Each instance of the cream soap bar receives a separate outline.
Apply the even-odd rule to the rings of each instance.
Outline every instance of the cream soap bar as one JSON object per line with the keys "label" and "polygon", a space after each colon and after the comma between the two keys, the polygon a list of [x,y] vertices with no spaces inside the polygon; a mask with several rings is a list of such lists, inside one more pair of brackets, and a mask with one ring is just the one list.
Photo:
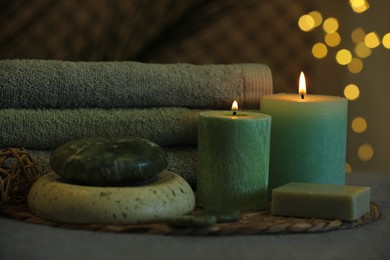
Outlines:
{"label": "cream soap bar", "polygon": [[274,189],[272,192],[271,215],[276,215],[300,217],[348,220],[354,220],[359,218],[366,213],[370,211],[370,187],[349,186],[326,184],[316,184],[292,182]]}

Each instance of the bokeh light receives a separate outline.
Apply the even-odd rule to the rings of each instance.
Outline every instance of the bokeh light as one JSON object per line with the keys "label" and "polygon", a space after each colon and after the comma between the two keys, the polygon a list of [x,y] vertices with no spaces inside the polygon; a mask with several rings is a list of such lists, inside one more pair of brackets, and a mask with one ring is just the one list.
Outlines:
{"label": "bokeh light", "polygon": [[370,56],[372,52],[372,50],[366,46],[367,45],[363,42],[359,43],[355,46],[354,51],[357,57],[358,56],[360,58],[366,58]]}
{"label": "bokeh light", "polygon": [[336,55],[336,61],[341,65],[346,65],[350,63],[352,59],[352,55],[350,51],[346,49],[342,49],[338,51]]}
{"label": "bokeh light", "polygon": [[369,144],[363,144],[359,147],[358,152],[358,158],[362,161],[367,161],[371,160],[374,154],[374,150],[372,146]]}
{"label": "bokeh light", "polygon": [[365,0],[349,0],[349,3],[354,12],[359,13],[361,13],[367,11],[369,8],[369,3]]}
{"label": "bokeh light", "polygon": [[351,37],[352,41],[356,44],[363,42],[364,42],[364,39],[366,35],[365,31],[360,27],[356,28],[352,31]]}
{"label": "bokeh light", "polygon": [[390,33],[388,33],[384,35],[382,41],[383,46],[388,49],[390,49]]}
{"label": "bokeh light", "polygon": [[312,53],[314,57],[319,59],[323,58],[327,55],[328,51],[326,45],[323,43],[317,43],[313,45],[312,49]]}
{"label": "bokeh light", "polygon": [[347,65],[349,72],[353,74],[356,74],[362,71],[363,67],[363,63],[361,59],[357,58],[352,58],[351,62]]}
{"label": "bokeh light", "polygon": [[357,99],[359,96],[360,95],[360,91],[357,85],[353,84],[348,84],[344,89],[344,95],[347,99],[352,101]]}
{"label": "bokeh light", "polygon": [[352,172],[352,168],[350,164],[348,163],[346,163],[345,166],[345,172],[347,173],[351,173]]}
{"label": "bokeh light", "polygon": [[363,133],[367,128],[367,124],[366,120],[362,117],[357,117],[353,119],[352,122],[351,126],[353,131],[356,133]]}
{"label": "bokeh light", "polygon": [[339,45],[341,41],[341,38],[339,33],[337,32],[332,32],[334,33],[330,33],[326,34],[325,39],[326,44],[331,47],[335,47]]}
{"label": "bokeh light", "polygon": [[375,32],[369,32],[365,37],[364,42],[367,47],[372,49],[378,47],[380,44],[380,39],[377,33]]}
{"label": "bokeh light", "polygon": [[313,30],[315,26],[315,21],[312,16],[305,14],[300,17],[298,21],[298,25],[302,31],[308,32],[309,31]]}
{"label": "bokeh light", "polygon": [[322,15],[320,12],[316,11],[312,11],[307,14],[312,17],[314,21],[314,27],[317,27],[321,25],[323,20]]}
{"label": "bokeh light", "polygon": [[[318,11],[312,11],[300,17],[298,23],[301,30],[308,32],[316,28],[321,26],[325,33],[323,42],[318,42],[311,47],[312,55],[319,60],[328,56],[333,57],[333,51],[336,51],[335,59],[338,64],[346,66],[350,73],[355,74],[362,72],[365,64],[364,59],[370,57],[376,48],[382,44],[384,48],[390,49],[390,31],[381,37],[375,30],[368,33],[361,27],[355,26],[349,34],[354,45],[347,47],[350,43],[347,38],[348,34],[338,32],[340,24],[338,20],[334,17],[325,17]],[[368,161],[372,159],[374,155],[374,148],[370,143],[365,143],[360,145],[357,151],[358,158],[362,161]],[[367,120],[361,116],[356,116],[351,122],[351,130],[355,133],[360,134],[367,131]],[[344,87],[344,97],[351,101],[357,100],[360,96],[360,88],[354,84],[349,84]],[[368,10],[370,6],[367,0],[349,0],[349,4],[355,13],[362,13]],[[350,163],[345,163],[345,173],[352,173],[352,167]],[[335,50],[331,48],[340,46]]]}
{"label": "bokeh light", "polygon": [[339,23],[337,19],[333,17],[330,17],[325,20],[323,24],[323,30],[327,33],[332,33],[337,31],[339,26]]}

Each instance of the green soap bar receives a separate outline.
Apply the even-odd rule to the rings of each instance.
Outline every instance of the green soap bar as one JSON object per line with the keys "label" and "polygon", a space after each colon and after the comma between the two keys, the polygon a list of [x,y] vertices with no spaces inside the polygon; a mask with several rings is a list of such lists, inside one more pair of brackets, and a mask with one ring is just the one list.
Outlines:
{"label": "green soap bar", "polygon": [[338,219],[343,220],[353,220],[357,219],[366,213],[370,211],[370,187],[349,186],[326,184],[316,184],[292,182],[274,189],[272,192],[271,215],[276,215],[302,217],[311,218]]}

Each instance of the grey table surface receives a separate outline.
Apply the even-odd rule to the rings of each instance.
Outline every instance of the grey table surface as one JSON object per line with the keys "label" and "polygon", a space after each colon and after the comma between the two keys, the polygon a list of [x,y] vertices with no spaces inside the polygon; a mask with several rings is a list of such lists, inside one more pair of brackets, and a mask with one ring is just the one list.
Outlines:
{"label": "grey table surface", "polygon": [[310,234],[262,235],[211,237],[172,236],[106,233],[99,232],[64,229],[24,223],[0,216],[0,260],[17,259],[43,260],[48,259],[60,260],[65,259],[106,259],[239,259],[355,259],[390,259],[390,172],[374,173],[366,172],[349,174],[347,178],[347,184],[354,185],[371,186],[371,193],[372,201],[377,202],[381,209],[381,218],[377,221],[352,229]]}

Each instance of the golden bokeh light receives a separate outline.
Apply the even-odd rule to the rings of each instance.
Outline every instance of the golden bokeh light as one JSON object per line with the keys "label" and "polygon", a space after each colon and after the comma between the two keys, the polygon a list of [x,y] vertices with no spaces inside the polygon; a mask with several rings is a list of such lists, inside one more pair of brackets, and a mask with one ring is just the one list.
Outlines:
{"label": "golden bokeh light", "polygon": [[364,42],[367,47],[372,49],[378,47],[380,44],[380,39],[377,33],[375,32],[369,32],[365,37]]}
{"label": "golden bokeh light", "polygon": [[366,34],[364,30],[361,28],[359,27],[355,29],[352,32],[351,37],[352,41],[356,44],[363,42],[364,42],[364,37],[365,39]]}
{"label": "golden bokeh light", "polygon": [[330,33],[326,34],[325,39],[326,44],[331,47],[335,47],[339,45],[341,41],[341,38],[339,33],[337,32],[332,32],[334,33]]}
{"label": "golden bokeh light", "polygon": [[350,164],[348,163],[346,163],[345,166],[345,172],[347,173],[351,173],[352,172],[352,168]]}
{"label": "golden bokeh light", "polygon": [[327,46],[323,43],[317,43],[313,45],[312,49],[312,53],[315,58],[319,59],[323,58],[327,55],[328,51]]}
{"label": "golden bokeh light", "polygon": [[308,32],[309,31],[313,30],[315,27],[315,21],[312,16],[305,14],[300,17],[298,21],[298,25],[302,31]]}
{"label": "golden bokeh light", "polygon": [[347,65],[349,72],[353,74],[356,74],[361,72],[363,68],[363,63],[361,59],[357,58],[352,58],[351,62]]}
{"label": "golden bokeh light", "polygon": [[367,128],[367,124],[366,120],[362,117],[357,117],[353,119],[352,122],[351,126],[353,131],[356,133],[363,133]]}
{"label": "golden bokeh light", "polygon": [[349,4],[354,7],[359,7],[363,5],[365,5],[363,4],[367,1],[365,0],[349,0]]}
{"label": "golden bokeh light", "polygon": [[356,45],[354,50],[356,55],[360,58],[366,58],[370,56],[372,52],[372,50],[366,46],[367,45],[363,42],[361,42]]}
{"label": "golden bokeh light", "polygon": [[[350,23],[346,24],[340,24],[340,21],[335,17],[326,17],[319,10],[314,10],[301,16],[298,21],[298,25],[302,31],[309,32],[315,29],[325,32],[323,40],[319,40],[312,47],[311,51],[314,58],[321,59],[328,57],[331,59],[335,58],[337,64],[344,66],[348,69],[348,75],[361,73],[365,67],[369,67],[369,61],[364,59],[370,57],[373,53],[375,48],[381,45],[386,49],[390,49],[390,31],[384,32],[378,30],[379,34],[373,28],[371,32],[364,31],[363,26],[359,28],[357,24],[351,28]],[[350,121],[350,131],[357,134],[361,134],[360,137],[364,137],[368,128],[367,119],[361,116],[357,116]],[[357,151],[357,159],[364,162],[369,161],[374,157],[374,149],[368,140],[367,143],[360,142]],[[354,101],[360,98],[362,89],[355,84],[346,84],[343,91],[345,98],[350,101]],[[369,0],[348,0],[350,6],[355,14],[353,16],[367,11],[370,7]],[[346,161],[345,166],[345,173],[352,173],[352,165]],[[343,29],[350,29],[348,32]],[[347,28],[343,27],[347,24]]]}
{"label": "golden bokeh light", "polygon": [[346,65],[350,63],[352,59],[352,55],[350,51],[346,49],[342,49],[338,51],[336,55],[336,61],[341,65]]}
{"label": "golden bokeh light", "polygon": [[352,101],[357,99],[359,96],[360,95],[360,91],[357,85],[353,84],[348,84],[344,89],[344,95],[347,99]]}
{"label": "golden bokeh light", "polygon": [[354,12],[359,13],[361,13],[367,11],[369,8],[369,3],[365,0],[349,0],[349,3]]}
{"label": "golden bokeh light", "polygon": [[314,21],[314,27],[317,27],[321,25],[323,20],[322,15],[320,12],[316,11],[312,11],[307,14],[312,17]]}
{"label": "golden bokeh light", "polygon": [[323,24],[323,30],[327,33],[332,33],[337,31],[339,26],[339,23],[337,19],[333,17],[330,17],[325,20]]}
{"label": "golden bokeh light", "polygon": [[358,156],[361,161],[367,161],[371,160],[374,154],[374,150],[372,146],[369,144],[363,144],[359,147],[358,152]]}
{"label": "golden bokeh light", "polygon": [[382,39],[382,43],[385,48],[390,49],[390,33],[388,33],[384,35]]}

